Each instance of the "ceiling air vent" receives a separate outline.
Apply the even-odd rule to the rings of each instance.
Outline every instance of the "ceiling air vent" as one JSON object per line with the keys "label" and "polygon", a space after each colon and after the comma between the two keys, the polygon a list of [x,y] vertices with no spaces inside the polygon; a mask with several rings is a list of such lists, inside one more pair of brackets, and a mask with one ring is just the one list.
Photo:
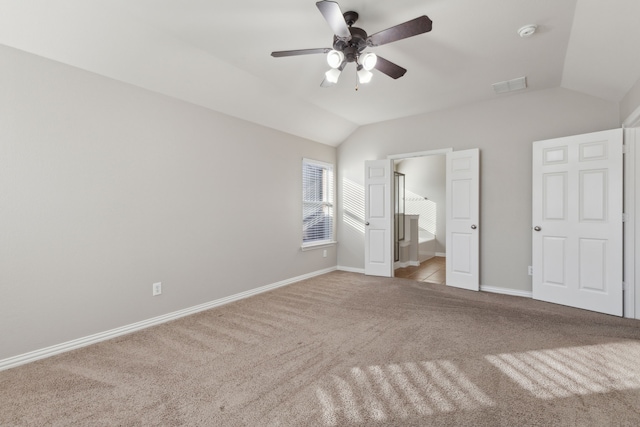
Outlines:
{"label": "ceiling air vent", "polygon": [[496,94],[500,94],[520,90],[527,88],[526,77],[516,78],[511,80],[499,82],[492,84],[494,90]]}

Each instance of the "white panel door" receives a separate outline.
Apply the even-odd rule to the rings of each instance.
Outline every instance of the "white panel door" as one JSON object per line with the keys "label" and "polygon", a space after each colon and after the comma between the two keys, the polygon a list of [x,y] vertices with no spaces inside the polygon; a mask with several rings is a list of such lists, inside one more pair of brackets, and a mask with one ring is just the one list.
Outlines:
{"label": "white panel door", "polygon": [[479,287],[479,150],[474,148],[469,150],[449,152],[446,156],[446,255],[446,285],[478,291]]}
{"label": "white panel door", "polygon": [[365,275],[393,277],[393,198],[391,193],[393,186],[393,160],[385,160],[365,161]]}
{"label": "white panel door", "polygon": [[622,129],[533,142],[533,181],[532,237],[533,295],[535,299],[621,316],[623,301],[622,289],[623,259],[622,219],[623,199],[623,180]]}

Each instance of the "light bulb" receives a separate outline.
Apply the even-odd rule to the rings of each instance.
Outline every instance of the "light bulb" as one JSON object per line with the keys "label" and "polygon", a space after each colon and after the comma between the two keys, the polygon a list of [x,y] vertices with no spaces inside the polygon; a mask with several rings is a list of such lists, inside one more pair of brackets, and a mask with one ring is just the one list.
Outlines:
{"label": "light bulb", "polygon": [[335,50],[331,50],[327,55],[327,62],[329,66],[335,69],[339,67],[342,63],[344,59],[344,55],[342,52]]}
{"label": "light bulb", "polygon": [[365,70],[370,71],[374,68],[377,62],[377,56],[373,53],[366,53],[362,58],[361,64]]}

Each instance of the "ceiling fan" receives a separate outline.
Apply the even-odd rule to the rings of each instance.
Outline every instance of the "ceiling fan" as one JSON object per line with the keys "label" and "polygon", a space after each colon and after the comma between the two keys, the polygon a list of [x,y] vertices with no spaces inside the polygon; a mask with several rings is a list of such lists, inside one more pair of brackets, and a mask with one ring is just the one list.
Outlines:
{"label": "ceiling fan", "polygon": [[336,84],[341,73],[348,63],[355,62],[357,66],[358,83],[369,83],[372,77],[371,69],[375,69],[395,79],[403,76],[407,70],[371,52],[363,53],[366,48],[379,46],[431,31],[433,22],[425,15],[384,30],[369,36],[364,30],[353,26],[359,16],[357,12],[349,11],[343,14],[337,2],[324,0],[316,2],[316,5],[334,33],[333,42],[333,48],[321,48],[281,51],[271,52],[272,57],[282,57],[313,54],[327,54],[327,61],[332,68],[326,72],[321,87],[327,87]]}

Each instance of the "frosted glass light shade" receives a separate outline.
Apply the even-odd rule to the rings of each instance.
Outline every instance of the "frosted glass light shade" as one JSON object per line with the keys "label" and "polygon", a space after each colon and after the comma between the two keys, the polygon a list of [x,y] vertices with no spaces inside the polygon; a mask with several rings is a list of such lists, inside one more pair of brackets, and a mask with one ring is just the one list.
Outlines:
{"label": "frosted glass light shade", "polygon": [[363,68],[357,71],[358,79],[359,83],[364,84],[369,83],[373,77],[373,73]]}
{"label": "frosted glass light shade", "polygon": [[337,83],[340,75],[341,71],[335,68],[332,68],[325,73],[325,77],[328,82],[333,83]]}
{"label": "frosted glass light shade", "polygon": [[341,51],[331,50],[327,55],[327,62],[329,66],[335,69],[339,67],[342,63],[344,59],[344,55]]}
{"label": "frosted glass light shade", "polygon": [[362,58],[361,63],[364,69],[368,71],[372,70],[375,66],[377,62],[377,56],[373,53],[366,53]]}

